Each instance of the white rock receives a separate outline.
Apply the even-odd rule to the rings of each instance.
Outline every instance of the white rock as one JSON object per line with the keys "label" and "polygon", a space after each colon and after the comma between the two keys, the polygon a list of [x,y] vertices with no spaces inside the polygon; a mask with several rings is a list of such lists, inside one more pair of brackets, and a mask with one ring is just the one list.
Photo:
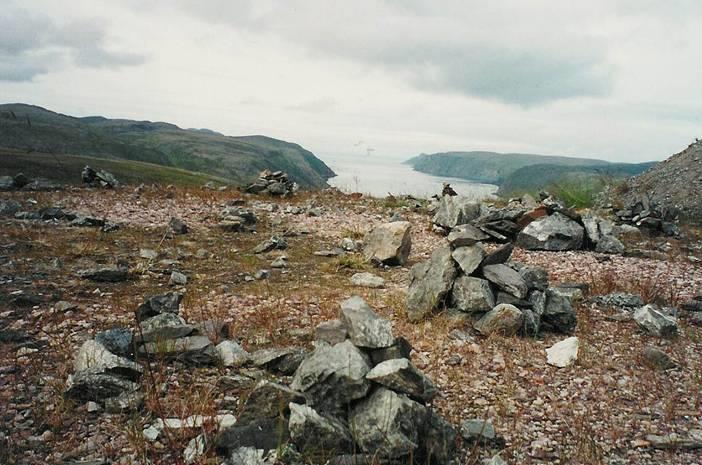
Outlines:
{"label": "white rock", "polygon": [[238,343],[226,339],[216,346],[216,349],[223,366],[228,367],[239,367],[247,363],[250,359],[250,354],[241,347]]}
{"label": "white rock", "polygon": [[566,367],[572,364],[576,359],[577,361],[579,346],[579,338],[574,336],[561,341],[546,349],[547,357],[547,363],[553,366],[560,367]]}

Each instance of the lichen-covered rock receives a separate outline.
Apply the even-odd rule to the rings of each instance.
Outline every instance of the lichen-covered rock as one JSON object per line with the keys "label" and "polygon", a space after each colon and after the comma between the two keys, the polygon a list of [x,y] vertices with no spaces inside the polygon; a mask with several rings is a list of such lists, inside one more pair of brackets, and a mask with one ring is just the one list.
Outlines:
{"label": "lichen-covered rock", "polygon": [[474,324],[474,328],[483,335],[498,334],[504,336],[513,336],[521,329],[524,321],[524,316],[521,310],[512,305],[506,304],[500,304],[487,313],[478,321]]}
{"label": "lichen-covered rock", "polygon": [[430,379],[410,363],[412,362],[405,358],[386,360],[375,366],[366,376],[367,379],[400,393],[406,394],[413,398],[426,402],[434,398],[437,394],[437,389]]}
{"label": "lichen-covered rock", "polygon": [[433,219],[433,223],[444,228],[451,229],[459,225],[466,224],[473,220],[477,219],[481,213],[481,204],[465,197],[459,196],[443,196],[440,201],[437,211]]}
{"label": "lichen-covered rock", "polygon": [[348,329],[342,321],[338,319],[334,319],[320,323],[316,328],[315,333],[315,339],[318,341],[322,341],[332,345],[345,341],[348,337]]}
{"label": "lichen-covered rock", "polygon": [[488,281],[480,278],[470,276],[460,275],[455,281],[453,285],[451,297],[451,305],[455,308],[465,313],[487,312],[495,306],[495,297],[491,289]]}
{"label": "lichen-covered rock", "polygon": [[366,272],[354,274],[351,278],[351,283],[356,286],[370,288],[383,288],[385,284],[385,281],[382,277]]}
{"label": "lichen-covered rock", "polygon": [[459,247],[453,250],[452,255],[453,259],[457,262],[459,266],[465,275],[471,275],[481,264],[486,255],[485,248],[479,243],[472,245]]}
{"label": "lichen-covered rock", "polygon": [[137,380],[141,376],[143,369],[140,365],[128,359],[116,355],[110,352],[101,344],[94,340],[87,340],[78,351],[74,360],[74,371],[77,373],[81,372],[92,373],[100,373],[111,374],[133,380]]}
{"label": "lichen-covered rock", "polygon": [[291,440],[304,455],[315,455],[321,453],[329,454],[330,452],[341,453],[352,451],[354,445],[352,436],[347,426],[335,418],[322,416],[309,406],[293,403],[289,404],[290,412],[289,427]]}
{"label": "lichen-covered rock", "polygon": [[206,336],[187,336],[189,337],[152,342],[148,342],[139,348],[140,353],[147,353],[152,355],[156,355],[198,365],[201,364],[215,364],[219,358],[213,345]]}
{"label": "lichen-covered rock", "polygon": [[355,441],[363,452],[376,454],[381,457],[401,458],[412,454],[418,449],[421,439],[419,435],[422,430],[427,418],[427,411],[425,407],[403,395],[384,388],[380,388],[354,406],[349,417],[350,428]]}
{"label": "lichen-covered rock", "polygon": [[411,249],[411,238],[410,234],[411,224],[406,221],[395,221],[397,222],[385,223],[377,226],[365,237],[363,253],[366,259],[376,263],[380,263],[393,266],[398,265],[403,265],[407,262]]}
{"label": "lichen-covered rock", "polygon": [[357,296],[353,296],[341,303],[341,320],[347,329],[349,337],[352,343],[358,347],[373,349],[388,347],[394,343],[394,337],[392,333],[392,326],[389,321],[379,317],[361,297]]}
{"label": "lichen-covered rock", "polygon": [[191,325],[188,325],[182,317],[173,313],[163,313],[147,319],[140,322],[140,330],[137,331],[137,340],[143,342],[148,342],[161,341],[183,337],[190,335],[194,329]]}
{"label": "lichen-covered rock", "polygon": [[370,370],[370,361],[367,355],[360,351],[349,339],[333,346],[319,342],[315,348],[302,362],[295,373],[290,388],[305,394],[311,402],[311,406],[321,413],[336,413],[353,400],[362,399],[367,393],[371,383],[364,377]]}
{"label": "lichen-covered rock", "polygon": [[548,250],[552,251],[573,250],[577,250],[582,248],[585,231],[583,227],[575,221],[559,212],[556,212],[551,215],[540,218],[528,224],[517,236],[517,244],[525,249],[534,250]]}
{"label": "lichen-covered rock", "polygon": [[244,365],[250,361],[250,354],[245,350],[236,341],[226,340],[221,342],[215,347],[222,365],[226,367],[239,367]]}
{"label": "lichen-covered rock", "polygon": [[667,315],[653,305],[646,305],[636,310],[634,314],[634,319],[640,328],[652,335],[664,338],[670,338],[678,335],[678,328],[677,321],[671,316]]}
{"label": "lichen-covered rock", "polygon": [[451,249],[447,247],[440,247],[433,252],[429,260],[413,266],[410,272],[410,283],[406,300],[407,314],[409,321],[414,322],[420,321],[443,304],[448,296],[457,273],[456,264],[451,255]]}

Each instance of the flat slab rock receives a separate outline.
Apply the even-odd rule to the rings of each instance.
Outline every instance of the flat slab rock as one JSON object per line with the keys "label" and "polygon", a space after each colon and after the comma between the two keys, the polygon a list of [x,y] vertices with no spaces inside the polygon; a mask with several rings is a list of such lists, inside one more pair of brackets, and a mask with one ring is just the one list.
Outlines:
{"label": "flat slab rock", "polygon": [[367,379],[382,385],[395,391],[426,402],[434,398],[437,394],[437,390],[432,381],[419,370],[411,364],[409,360],[405,358],[393,359],[382,362],[375,366],[366,376]]}
{"label": "flat slab rock", "polygon": [[385,281],[382,277],[366,272],[354,274],[351,278],[351,283],[356,286],[370,288],[383,288],[385,284]]}
{"label": "flat slab rock", "polygon": [[502,264],[495,264],[482,267],[483,274],[487,280],[493,283],[501,289],[514,296],[521,299],[526,298],[529,290],[527,284],[517,271],[506,265]]}

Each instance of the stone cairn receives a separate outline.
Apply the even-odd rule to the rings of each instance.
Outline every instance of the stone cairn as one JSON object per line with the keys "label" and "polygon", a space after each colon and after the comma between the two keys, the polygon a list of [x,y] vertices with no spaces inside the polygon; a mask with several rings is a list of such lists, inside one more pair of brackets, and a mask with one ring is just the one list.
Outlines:
{"label": "stone cairn", "polygon": [[497,333],[509,336],[516,334],[535,336],[543,329],[570,334],[575,328],[577,320],[570,299],[578,289],[549,287],[547,270],[539,267],[528,266],[509,260],[514,246],[508,243],[489,254],[481,242],[488,237],[486,233],[474,226],[465,224],[456,228],[448,236],[449,246],[440,247],[433,252],[430,259],[412,267],[407,298],[407,313],[409,321],[418,322],[438,310],[449,309],[459,315],[465,314],[475,320],[474,327],[482,335]]}
{"label": "stone cairn", "polygon": [[[453,455],[456,436],[454,428],[428,405],[437,394],[435,385],[409,361],[411,347],[407,341],[393,336],[390,322],[377,316],[362,298],[355,296],[341,303],[340,319],[323,323],[317,328],[315,349],[305,356],[295,371],[291,384],[287,386],[262,380],[248,396],[236,423],[223,430],[217,439],[217,451],[226,458],[226,464],[275,463],[271,456],[277,453],[294,454],[300,459],[293,463],[346,463],[363,464],[407,459],[413,457],[416,463],[447,464]],[[252,456],[260,461],[249,461]],[[269,460],[261,460],[267,454]]]}
{"label": "stone cairn", "polygon": [[119,183],[115,176],[104,170],[95,170],[86,164],[81,173],[81,177],[83,184],[91,187],[114,188],[119,186]]}
{"label": "stone cairn", "polygon": [[444,196],[431,208],[434,213],[433,222],[435,230],[448,235],[455,227],[467,224],[474,226],[482,232],[483,240],[503,243],[514,242],[524,249],[555,251],[588,249],[603,253],[621,254],[626,249],[617,236],[620,232],[613,223],[604,219],[589,211],[582,215],[566,207],[562,203],[543,193],[540,202],[536,202],[531,196],[526,195],[519,199],[511,199],[505,207],[490,206],[459,196]]}
{"label": "stone cairn", "polygon": [[651,200],[645,194],[632,201],[624,208],[613,212],[621,223],[643,229],[652,234],[662,234],[668,236],[680,236],[680,230],[677,224],[678,216],[678,212],[673,209],[665,207]]}
{"label": "stone cairn", "polygon": [[264,170],[256,181],[245,188],[246,192],[256,194],[269,194],[273,196],[282,196],[287,197],[293,195],[297,190],[297,185],[288,179],[287,173],[280,171],[272,172],[268,170]]}

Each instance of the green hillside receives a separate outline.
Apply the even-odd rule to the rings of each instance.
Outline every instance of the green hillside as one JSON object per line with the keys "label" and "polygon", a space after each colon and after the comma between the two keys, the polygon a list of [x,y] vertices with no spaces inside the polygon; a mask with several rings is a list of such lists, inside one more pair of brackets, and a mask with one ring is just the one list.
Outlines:
{"label": "green hillside", "polygon": [[87,156],[95,158],[141,162],[196,172],[224,179],[231,184],[241,185],[251,181],[264,169],[285,170],[302,188],[318,188],[326,186],[326,180],[334,175],[333,171],[310,152],[295,144],[262,136],[228,137],[212,131],[197,129],[183,129],[168,123],[94,117],[77,118],[53,112],[40,107],[22,104],[0,105],[0,147],[15,149],[27,153],[37,152],[50,154]]}
{"label": "green hillside", "polygon": [[575,182],[582,183],[591,182],[595,185],[599,182],[605,182],[610,179],[619,179],[635,176],[647,170],[656,164],[654,161],[640,164],[616,163],[607,163],[599,165],[581,166],[567,166],[552,164],[543,164],[529,165],[518,169],[502,180],[499,191],[503,195],[533,191],[544,187],[548,187],[558,184],[569,184]]}
{"label": "green hillside", "polygon": [[441,176],[457,177],[479,182],[501,185],[503,180],[519,169],[526,166],[545,163],[566,166],[576,166],[599,165],[607,163],[606,161],[581,158],[573,158],[558,156],[549,156],[529,154],[509,153],[504,154],[492,152],[475,151],[471,152],[450,152],[430,154],[422,154],[407,161],[415,170],[429,174]]}
{"label": "green hillside", "polygon": [[81,185],[81,172],[84,166],[89,165],[95,169],[103,169],[115,175],[121,184],[136,185],[141,183],[152,184],[191,186],[201,186],[208,182],[212,182],[216,185],[227,185],[228,181],[222,178],[200,173],[138,161],[98,158],[63,154],[59,155],[35,152],[28,153],[12,149],[0,148],[0,176],[9,175],[11,176],[21,172],[31,178],[41,177],[50,179],[61,184],[72,185]]}

